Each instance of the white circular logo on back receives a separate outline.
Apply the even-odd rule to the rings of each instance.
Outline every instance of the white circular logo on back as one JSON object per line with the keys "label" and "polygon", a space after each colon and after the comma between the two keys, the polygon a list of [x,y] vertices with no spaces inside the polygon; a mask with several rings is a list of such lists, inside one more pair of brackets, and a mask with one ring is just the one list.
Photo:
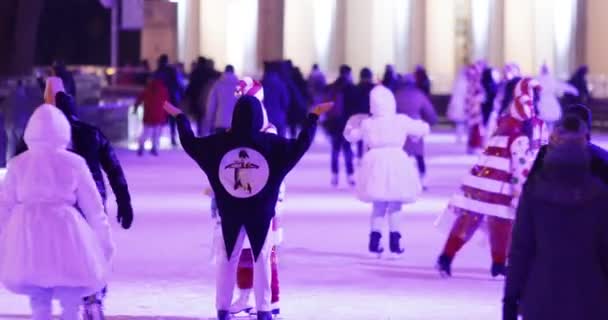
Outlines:
{"label": "white circular logo on back", "polygon": [[269,167],[267,161],[258,151],[248,148],[238,148],[232,150],[225,154],[220,163],[219,174],[219,180],[228,193],[237,198],[248,198],[257,195],[267,184],[269,177]]}

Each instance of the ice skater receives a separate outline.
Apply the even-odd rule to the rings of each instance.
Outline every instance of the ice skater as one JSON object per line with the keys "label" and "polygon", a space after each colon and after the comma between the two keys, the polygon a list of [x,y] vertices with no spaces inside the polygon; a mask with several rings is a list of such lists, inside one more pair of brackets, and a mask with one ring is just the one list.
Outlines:
{"label": "ice skater", "polygon": [[138,155],[143,156],[146,141],[151,138],[152,144],[151,155],[158,156],[160,145],[160,139],[163,127],[167,121],[167,115],[163,108],[164,101],[169,100],[169,92],[160,79],[152,79],[147,85],[144,90],[137,99],[134,106],[133,113],[136,114],[140,105],[143,101],[144,114],[143,115],[143,129],[139,141]]}
{"label": "ice skater", "polygon": [[[230,319],[230,310],[237,273],[238,262],[245,238],[249,240],[252,248],[254,269],[253,287],[256,300],[257,316],[259,320],[272,319],[271,292],[271,275],[270,260],[272,245],[270,230],[281,183],[287,174],[295,166],[311,145],[316,130],[318,117],[331,108],[332,104],[328,103],[316,106],[306,122],[297,139],[287,139],[261,131],[264,124],[263,108],[259,100],[251,95],[244,95],[237,100],[234,111],[230,131],[203,138],[195,137],[187,117],[178,109],[169,103],[164,104],[166,111],[177,119],[180,140],[186,152],[206,174],[216,199],[221,219],[222,240],[219,246],[222,254],[217,260],[216,305],[218,320]],[[251,163],[256,164],[259,168],[250,173],[251,193],[240,189],[234,190],[234,175],[231,169],[224,170],[225,166],[237,159],[240,151],[247,151]]]}
{"label": "ice skater", "polygon": [[382,254],[384,250],[380,243],[385,215],[388,215],[388,221],[390,234],[389,245],[391,253],[398,255],[404,252],[400,244],[401,234],[399,222],[399,214],[403,204],[414,202],[422,190],[422,186],[415,159],[407,155],[403,148],[404,143],[408,137],[421,137],[429,133],[430,129],[429,125],[421,120],[414,120],[404,114],[397,114],[395,98],[392,92],[382,85],[378,85],[370,92],[370,106],[371,116],[363,115],[355,115],[348,120],[344,133],[346,140],[353,143],[363,140],[368,147],[368,151],[364,154],[360,168],[357,172],[356,192],[359,199],[373,204],[371,220],[371,230],[369,242],[369,251],[376,255]]}
{"label": "ice skater", "polygon": [[59,109],[52,105],[44,104],[36,109],[29,121],[25,131],[25,141],[29,149],[9,162],[1,196],[0,217],[0,281],[6,288],[15,293],[29,296],[33,320],[52,320],[52,300],[57,298],[62,306],[62,320],[78,320],[83,298],[101,291],[106,283],[114,250],[110,228],[101,197],[96,187],[95,182],[84,159],[66,149],[71,139],[69,122]]}
{"label": "ice skater", "polygon": [[487,226],[490,243],[492,259],[491,273],[494,277],[505,274],[507,252],[515,211],[521,190],[541,145],[547,142],[547,131],[542,121],[537,116],[535,105],[539,99],[534,93],[541,89],[537,82],[530,78],[524,78],[515,87],[515,98],[509,109],[509,113],[499,119],[497,128],[487,147],[463,182],[460,191],[450,201],[447,209],[437,223],[451,225],[451,230],[437,263],[438,269],[443,276],[451,276],[451,266],[454,256],[474,234],[484,222]]}
{"label": "ice skater", "polygon": [[565,94],[569,94],[574,96],[578,96],[578,90],[573,86],[566,82],[561,81],[557,79],[552,75],[548,66],[545,63],[541,68],[540,73],[537,78],[537,80],[543,88],[539,101],[539,116],[547,125],[549,131],[552,131],[553,126],[562,117],[562,107],[558,99]]}
{"label": "ice skater", "polygon": [[[250,303],[251,292],[253,289],[253,255],[250,244],[248,239],[245,239],[239,260],[237,271],[237,276],[238,296],[230,308],[230,312],[233,314],[244,312],[252,314],[257,312]],[[271,229],[271,236],[274,243],[271,254],[271,311],[274,316],[280,314],[279,299],[278,256],[278,247],[282,242],[283,229],[280,224],[280,216],[282,212],[282,204],[285,194],[285,185],[284,181],[281,185],[277,202],[275,209],[275,216],[272,220]],[[263,120],[262,132],[274,134],[278,134],[277,128],[272,124],[268,120],[267,112],[263,103],[264,97],[264,91],[261,83],[252,79],[248,76],[239,81],[235,94],[237,98],[243,95],[248,95],[256,97],[262,104]],[[214,197],[212,200],[212,216],[221,222]]]}

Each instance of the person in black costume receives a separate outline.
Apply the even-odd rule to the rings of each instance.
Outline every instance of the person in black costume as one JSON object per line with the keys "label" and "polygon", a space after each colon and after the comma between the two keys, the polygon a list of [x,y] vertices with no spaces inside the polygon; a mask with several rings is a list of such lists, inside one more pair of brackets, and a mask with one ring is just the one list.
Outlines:
{"label": "person in black costume", "polygon": [[[286,175],[292,170],[311,145],[314,137],[319,116],[331,107],[332,103],[320,104],[308,117],[297,139],[288,139],[260,131],[263,125],[263,116],[262,105],[256,97],[246,95],[239,98],[235,106],[230,131],[202,138],[195,137],[186,115],[169,103],[165,103],[165,110],[176,119],[180,140],[185,151],[199,166],[207,176],[215,197],[220,216],[223,241],[218,262],[216,306],[219,320],[230,320],[230,309],[236,277],[237,264],[245,236],[249,238],[254,256],[254,288],[258,313],[257,318],[263,320],[272,320],[270,296],[270,264],[271,242],[267,240],[281,184]],[[243,160],[243,150],[247,153],[246,174],[240,173],[235,177],[235,167],[230,165]],[[235,184],[236,179],[247,178],[246,183],[239,183]]]}

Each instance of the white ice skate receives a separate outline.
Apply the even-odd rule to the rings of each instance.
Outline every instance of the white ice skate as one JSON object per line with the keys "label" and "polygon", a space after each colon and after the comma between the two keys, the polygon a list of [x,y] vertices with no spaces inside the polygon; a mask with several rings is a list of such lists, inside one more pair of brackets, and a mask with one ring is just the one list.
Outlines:
{"label": "white ice skate", "polygon": [[229,311],[233,315],[241,313],[246,313],[251,314],[253,310],[253,306],[249,303],[249,299],[251,290],[245,290],[241,289],[240,292],[239,296],[236,301],[232,304]]}

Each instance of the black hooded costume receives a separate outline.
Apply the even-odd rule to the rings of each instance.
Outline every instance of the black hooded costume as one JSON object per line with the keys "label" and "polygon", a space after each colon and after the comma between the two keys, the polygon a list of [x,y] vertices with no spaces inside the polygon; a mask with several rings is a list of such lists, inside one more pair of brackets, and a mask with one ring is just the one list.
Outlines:
{"label": "black hooded costume", "polygon": [[[76,116],[76,111],[74,99],[69,95],[63,92],[56,93],[56,105],[65,115],[70,123],[72,140],[70,150],[84,158],[93,176],[97,187],[104,202],[107,198],[106,186],[104,180],[102,170],[106,172],[111,187],[116,197],[118,212],[118,219],[124,229],[130,229],[133,219],[133,210],[131,204],[131,200],[126,179],[118,158],[116,156],[110,143],[103,133],[97,128],[81,121]],[[28,150],[27,146],[22,138],[16,149],[16,156]]]}
{"label": "black hooded costume", "polygon": [[216,198],[222,225],[222,230],[227,253],[227,257],[231,257],[240,231],[243,226],[249,238],[256,261],[263,248],[275,209],[281,183],[309,148],[315,135],[318,117],[313,114],[309,115],[297,139],[286,139],[276,135],[262,132],[263,120],[262,106],[258,99],[252,96],[242,96],[237,102],[234,110],[231,131],[203,138],[195,137],[187,117],[183,114],[176,116],[181,144],[189,156],[194,159],[207,176]]}

